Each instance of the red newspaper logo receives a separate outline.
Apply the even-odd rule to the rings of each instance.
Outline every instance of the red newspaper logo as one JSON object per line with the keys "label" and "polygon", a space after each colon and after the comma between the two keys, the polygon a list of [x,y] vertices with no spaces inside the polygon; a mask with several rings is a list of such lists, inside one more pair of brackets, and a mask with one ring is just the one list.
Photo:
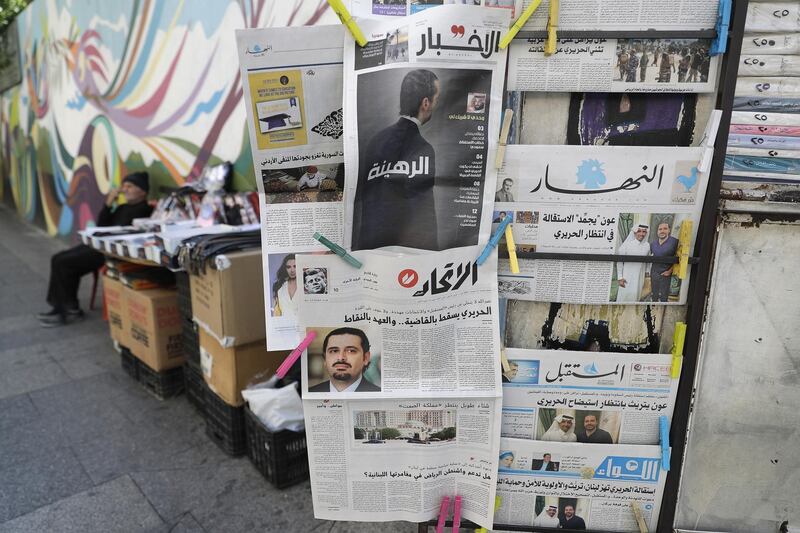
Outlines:
{"label": "red newspaper logo", "polygon": [[399,273],[398,278],[398,282],[402,287],[406,288],[410,288],[416,285],[419,279],[419,275],[415,270],[411,269],[405,269]]}

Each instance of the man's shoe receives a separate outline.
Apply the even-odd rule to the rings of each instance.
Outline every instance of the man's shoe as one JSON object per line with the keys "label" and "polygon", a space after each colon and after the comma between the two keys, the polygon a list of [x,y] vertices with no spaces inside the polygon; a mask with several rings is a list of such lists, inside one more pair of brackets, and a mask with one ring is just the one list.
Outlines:
{"label": "man's shoe", "polygon": [[43,317],[39,319],[41,327],[47,328],[59,327],[68,324],[64,316],[60,314],[55,315]]}
{"label": "man's shoe", "polygon": [[66,323],[70,323],[81,320],[85,318],[85,314],[79,307],[74,309],[70,309],[66,310],[64,315]]}
{"label": "man's shoe", "polygon": [[47,318],[56,316],[60,314],[60,312],[57,308],[53,307],[49,311],[45,312],[41,312],[37,314],[37,318],[40,319],[45,319]]}

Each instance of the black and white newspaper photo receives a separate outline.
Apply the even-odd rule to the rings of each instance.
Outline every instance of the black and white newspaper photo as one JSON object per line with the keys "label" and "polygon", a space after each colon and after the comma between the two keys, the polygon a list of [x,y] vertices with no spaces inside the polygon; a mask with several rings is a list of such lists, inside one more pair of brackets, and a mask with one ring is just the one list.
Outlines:
{"label": "black and white newspaper photo", "polygon": [[636,533],[640,531],[632,506],[634,502],[638,505],[649,531],[655,531],[664,490],[667,472],[661,468],[661,446],[605,445],[586,446],[579,443],[561,443],[502,438],[500,446],[497,496],[501,498],[501,505],[495,515],[495,524],[514,525],[582,530],[626,532]]}
{"label": "black and white newspaper photo", "polygon": [[547,57],[544,53],[545,39],[514,40],[509,47],[508,91],[615,92],[643,92],[694,93],[715,91],[719,58],[710,56],[711,39],[624,39],[582,38],[558,40],[556,53]]}
{"label": "black and white newspaper photo", "polygon": [[507,348],[505,353],[510,367],[503,372],[503,411],[502,436],[554,442],[573,442],[597,444],[646,444],[655,445],[659,443],[659,420],[662,415],[671,419],[678,382],[671,377],[672,354],[613,354],[596,352],[599,345],[588,347],[589,352],[576,352],[561,350],[530,350]]}
{"label": "black and white newspaper photo", "polygon": [[510,18],[509,10],[450,5],[399,18],[358,21],[369,43],[361,48],[349,38],[345,39],[345,188],[346,210],[345,247],[359,251],[387,247],[435,251],[487,242],[489,235],[496,171],[493,164],[498,135],[507,51],[499,49],[500,36],[507,30]]}
{"label": "black and white newspaper photo", "polygon": [[297,285],[295,255],[301,252],[322,252],[327,250],[312,237],[316,231],[339,243],[343,235],[343,188],[344,182],[342,101],[344,28],[340,25],[270,28],[239,30],[237,36],[240,60],[254,168],[261,203],[267,350],[293,349],[299,343],[296,304]]}
{"label": "black and white newspaper photo", "polygon": [[303,400],[314,511],[317,519],[384,522],[399,520],[418,522],[434,519],[438,514],[443,496],[463,495],[463,518],[491,528],[494,506],[499,452],[500,398],[346,400],[333,399],[323,401]]}
{"label": "black and white newspaper photo", "polygon": [[709,174],[699,170],[706,148],[574,146],[509,145],[498,177],[493,220],[499,223],[507,214],[513,217],[512,229],[518,253],[522,252],[519,262],[520,274],[511,274],[508,260],[499,261],[499,290],[501,297],[526,300],[592,304],[625,303],[681,304],[685,302],[689,279],[679,279],[677,269],[672,263],[623,261],[611,262],[524,259],[525,252],[576,253],[652,257],[677,257],[682,225],[691,221],[690,251],[693,247]]}
{"label": "black and white newspaper photo", "polygon": [[302,357],[302,397],[310,399],[352,398],[473,397],[500,397],[499,329],[496,271],[492,258],[478,268],[475,261],[481,250],[476,246],[443,252],[406,256],[387,252],[354,252],[353,256],[364,264],[357,270],[336,255],[298,255],[296,275],[302,279],[299,312],[303,337],[312,332],[317,335]]}

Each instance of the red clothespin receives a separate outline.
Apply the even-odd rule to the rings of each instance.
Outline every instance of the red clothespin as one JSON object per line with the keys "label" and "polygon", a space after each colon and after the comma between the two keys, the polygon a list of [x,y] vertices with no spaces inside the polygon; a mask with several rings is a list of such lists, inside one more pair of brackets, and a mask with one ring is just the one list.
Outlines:
{"label": "red clothespin", "polygon": [[449,507],[449,496],[444,496],[441,504],[440,511],[436,531],[436,533],[443,533],[448,513]]}

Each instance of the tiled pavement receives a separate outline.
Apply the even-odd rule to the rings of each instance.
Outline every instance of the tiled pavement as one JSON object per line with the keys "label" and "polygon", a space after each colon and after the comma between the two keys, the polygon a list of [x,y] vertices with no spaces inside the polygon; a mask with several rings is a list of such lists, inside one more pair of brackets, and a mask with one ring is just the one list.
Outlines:
{"label": "tiled pavement", "polygon": [[[413,532],[417,528],[409,523],[363,524],[314,520],[308,482],[280,491],[268,484],[246,458],[230,459],[205,437],[203,420],[182,396],[162,402],[147,394],[123,372],[99,310],[91,311],[84,321],[64,328],[40,329],[34,313],[43,310],[50,256],[65,245],[23,221],[5,206],[0,205],[0,532],[243,532],[247,531],[304,532]],[[82,286],[82,307],[87,308],[92,277],[86,277]]]}

